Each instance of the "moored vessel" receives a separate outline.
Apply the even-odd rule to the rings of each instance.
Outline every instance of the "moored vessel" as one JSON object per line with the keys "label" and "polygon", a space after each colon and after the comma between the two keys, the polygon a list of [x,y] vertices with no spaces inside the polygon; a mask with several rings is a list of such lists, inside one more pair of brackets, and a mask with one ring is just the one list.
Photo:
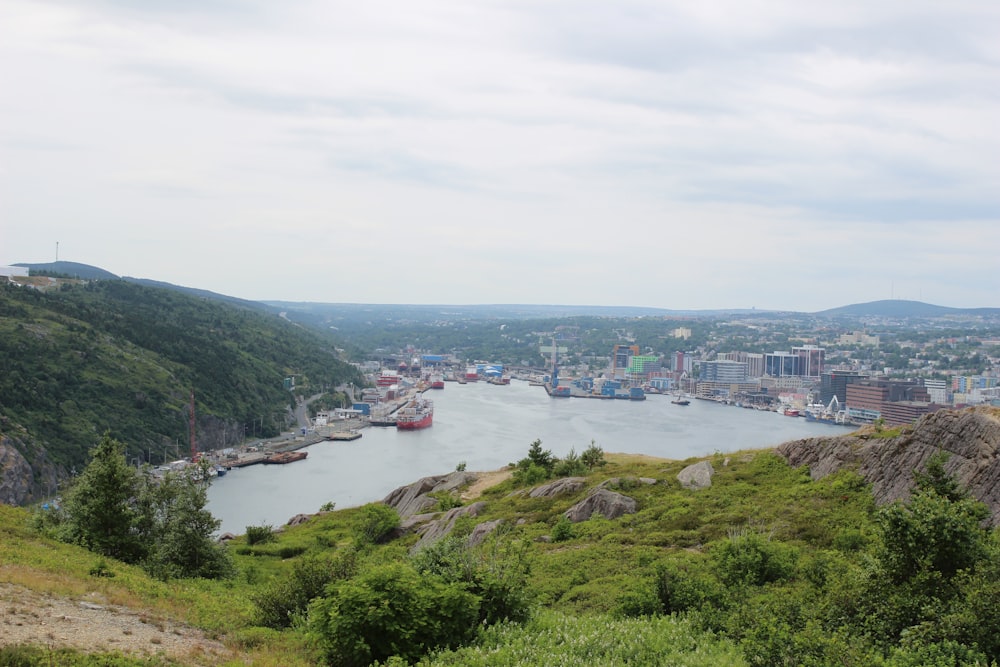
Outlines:
{"label": "moored vessel", "polygon": [[272,454],[265,457],[261,462],[268,464],[285,464],[304,459],[307,457],[308,453],[303,451],[286,451]]}
{"label": "moored vessel", "polygon": [[433,422],[433,402],[429,400],[420,398],[412,401],[402,408],[396,414],[396,428],[399,430],[412,430],[426,428],[431,426]]}

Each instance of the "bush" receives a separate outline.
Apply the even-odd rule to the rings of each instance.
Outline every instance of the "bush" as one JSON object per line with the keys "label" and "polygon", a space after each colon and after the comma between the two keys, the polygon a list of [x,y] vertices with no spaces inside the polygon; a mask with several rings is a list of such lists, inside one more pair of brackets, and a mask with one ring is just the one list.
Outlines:
{"label": "bush", "polygon": [[556,477],[562,477],[581,476],[587,474],[588,468],[577,454],[572,447],[568,455],[563,459],[557,461],[552,471]]}
{"label": "bush", "polygon": [[318,599],[309,608],[309,628],[318,641],[329,664],[335,667],[360,667],[395,656],[413,662],[436,648],[453,648],[470,639],[476,631],[479,612],[479,599],[460,584],[447,584],[441,578],[428,575],[422,577],[409,565],[394,563],[374,567],[358,577],[332,586],[329,597]]}
{"label": "bush", "polygon": [[555,525],[552,531],[552,537],[553,541],[558,542],[566,541],[573,538],[575,536],[573,523],[564,514]]}
{"label": "bush", "polygon": [[503,621],[521,622],[530,616],[533,593],[526,583],[530,568],[527,543],[509,538],[507,532],[502,528],[479,547],[470,547],[466,541],[453,535],[445,538],[423,549],[412,558],[413,565],[422,574],[440,576],[445,582],[462,584],[480,599],[478,624],[489,625]]}
{"label": "bush", "polygon": [[353,527],[353,532],[356,543],[360,546],[380,543],[390,535],[400,524],[400,518],[396,510],[382,503],[372,503],[361,508],[360,512],[356,518]]}
{"label": "bush", "polygon": [[291,572],[286,578],[267,587],[258,593],[252,594],[251,599],[256,608],[255,621],[262,626],[277,629],[290,627],[299,616],[304,618],[309,602],[322,595],[327,585],[334,581],[345,580],[353,576],[356,570],[356,551],[346,550],[334,558],[329,556],[307,557],[296,563]]}
{"label": "bush", "polygon": [[794,572],[796,553],[792,547],[771,540],[753,529],[747,528],[735,532],[727,539],[721,542],[715,550],[714,555],[720,579],[730,586],[749,585],[753,586],[787,579]]}
{"label": "bush", "polygon": [[276,536],[271,525],[264,525],[256,526],[246,526],[246,541],[249,546],[260,544],[264,544],[276,541]]}

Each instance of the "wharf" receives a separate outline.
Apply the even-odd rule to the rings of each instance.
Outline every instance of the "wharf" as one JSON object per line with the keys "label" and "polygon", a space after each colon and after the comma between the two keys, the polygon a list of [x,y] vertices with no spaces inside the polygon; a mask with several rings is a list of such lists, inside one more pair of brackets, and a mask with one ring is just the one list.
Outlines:
{"label": "wharf", "polygon": [[338,431],[330,433],[325,436],[326,440],[337,441],[352,441],[361,438],[362,434],[358,431],[353,430],[349,431]]}
{"label": "wharf", "polygon": [[292,452],[325,441],[344,441],[355,440],[362,437],[361,429],[369,425],[366,420],[349,420],[337,424],[318,428],[306,434],[286,436],[281,440],[259,442],[248,451],[243,451],[235,459],[211,459],[216,463],[228,468],[236,468],[265,463],[267,458],[272,455],[285,452]]}

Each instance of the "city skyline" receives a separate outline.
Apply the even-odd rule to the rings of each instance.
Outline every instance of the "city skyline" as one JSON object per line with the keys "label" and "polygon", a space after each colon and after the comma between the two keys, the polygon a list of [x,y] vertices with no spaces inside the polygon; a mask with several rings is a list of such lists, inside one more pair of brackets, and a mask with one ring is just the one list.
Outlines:
{"label": "city skyline", "polygon": [[990,3],[729,3],[702,7],[668,2],[417,3],[145,3],[135,7],[104,0],[6,1],[0,8],[0,157],[0,264],[45,262],[60,259],[253,300],[377,303],[629,305],[679,310],[737,308],[810,312],[890,298],[958,307],[997,307],[1000,232],[1000,131],[999,10]]}

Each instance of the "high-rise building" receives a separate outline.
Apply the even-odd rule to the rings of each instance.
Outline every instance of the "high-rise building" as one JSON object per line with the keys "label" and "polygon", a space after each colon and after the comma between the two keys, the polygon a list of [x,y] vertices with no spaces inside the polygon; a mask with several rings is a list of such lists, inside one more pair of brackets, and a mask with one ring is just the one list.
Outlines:
{"label": "high-rise building", "polygon": [[785,351],[778,351],[764,355],[765,374],[772,377],[795,376],[802,375],[799,371],[799,364],[800,360],[798,355]]}
{"label": "high-rise building", "polygon": [[797,355],[799,358],[798,374],[805,377],[820,378],[822,372],[825,355],[825,349],[811,345],[806,345],[792,348],[792,353]]}

